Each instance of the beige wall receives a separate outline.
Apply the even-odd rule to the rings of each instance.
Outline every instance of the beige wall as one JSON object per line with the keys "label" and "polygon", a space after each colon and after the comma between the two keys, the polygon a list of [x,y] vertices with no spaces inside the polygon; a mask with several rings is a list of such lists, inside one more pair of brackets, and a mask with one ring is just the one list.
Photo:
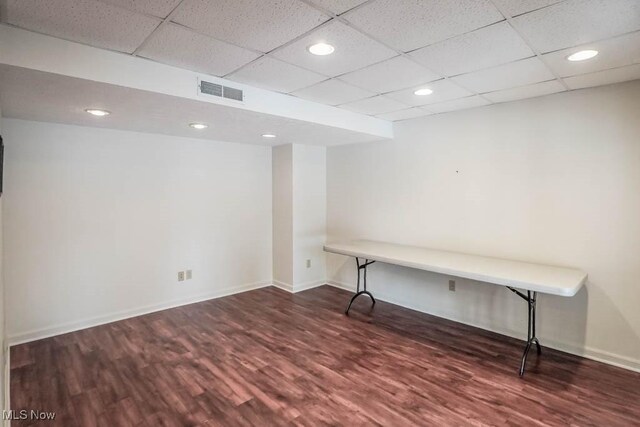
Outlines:
{"label": "beige wall", "polygon": [[[584,269],[590,275],[586,287],[571,299],[541,295],[539,305],[539,333],[542,343],[640,370],[640,128],[640,81],[552,95],[540,98],[411,120],[397,123],[394,141],[328,148],[328,239],[367,238]],[[503,288],[459,279],[457,292],[448,292],[447,277],[377,263],[371,267],[369,278],[374,295],[405,306],[520,337],[526,336],[526,310],[522,301]],[[330,256],[329,278],[338,283],[354,284],[355,269],[350,259]]]}

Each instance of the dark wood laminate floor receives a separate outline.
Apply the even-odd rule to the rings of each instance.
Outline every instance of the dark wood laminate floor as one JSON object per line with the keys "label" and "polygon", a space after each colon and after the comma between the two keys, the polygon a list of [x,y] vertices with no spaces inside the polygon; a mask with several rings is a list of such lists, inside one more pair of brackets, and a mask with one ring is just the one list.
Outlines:
{"label": "dark wood laminate floor", "polygon": [[[342,314],[350,293],[327,286],[292,295],[272,287],[151,314],[13,347],[11,351],[11,409],[27,408],[58,412],[56,421],[41,424],[66,426],[253,425],[382,425],[391,426],[414,425],[572,425],[616,426],[640,424],[640,374],[547,349],[539,360],[532,354],[527,374],[522,380],[516,373],[524,342],[381,302],[369,314],[366,297],[357,302],[350,318]],[[29,424],[14,421],[13,425]]]}

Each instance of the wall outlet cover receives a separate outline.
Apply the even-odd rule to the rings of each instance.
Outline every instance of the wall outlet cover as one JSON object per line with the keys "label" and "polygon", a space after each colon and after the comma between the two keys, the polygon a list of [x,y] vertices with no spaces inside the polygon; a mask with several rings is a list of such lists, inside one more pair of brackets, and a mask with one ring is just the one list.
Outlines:
{"label": "wall outlet cover", "polygon": [[184,281],[185,279],[185,273],[184,271],[180,271],[179,273],[178,271],[178,281]]}
{"label": "wall outlet cover", "polygon": [[449,280],[449,291],[455,292],[455,288],[456,286],[455,280]]}

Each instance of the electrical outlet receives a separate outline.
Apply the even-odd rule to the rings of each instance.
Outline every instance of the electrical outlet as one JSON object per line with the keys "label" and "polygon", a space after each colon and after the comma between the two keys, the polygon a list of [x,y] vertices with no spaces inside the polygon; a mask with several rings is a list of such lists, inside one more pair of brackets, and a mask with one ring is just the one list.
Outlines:
{"label": "electrical outlet", "polygon": [[184,271],[180,271],[179,273],[178,271],[178,281],[184,281],[185,279],[185,273]]}
{"label": "electrical outlet", "polygon": [[186,280],[191,280],[192,278],[192,270],[186,270]]}
{"label": "electrical outlet", "polygon": [[449,291],[455,292],[456,285],[455,280],[449,280]]}
{"label": "electrical outlet", "polygon": [[311,268],[311,259],[307,259],[306,262],[306,268]]}

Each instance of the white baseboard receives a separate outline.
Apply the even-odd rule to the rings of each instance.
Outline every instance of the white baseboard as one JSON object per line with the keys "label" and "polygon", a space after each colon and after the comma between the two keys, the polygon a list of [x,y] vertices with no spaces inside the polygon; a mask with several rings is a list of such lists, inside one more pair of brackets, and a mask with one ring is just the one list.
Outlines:
{"label": "white baseboard", "polygon": [[278,288],[286,291],[290,293],[295,293],[303,291],[317,287],[327,284],[326,280],[320,280],[308,282],[300,284],[293,285],[280,281],[274,280],[272,285]]}
{"label": "white baseboard", "polygon": [[105,324],[125,319],[194,303],[205,301],[261,288],[271,286],[272,282],[257,282],[238,286],[219,289],[212,292],[197,295],[178,300],[174,300],[166,302],[113,313],[61,324],[45,328],[29,331],[8,336],[7,339],[8,346],[13,346],[33,341]]}
{"label": "white baseboard", "polygon": [[[590,347],[580,347],[570,344],[544,339],[544,346],[575,355],[607,364],[633,371],[640,372],[640,360]],[[422,308],[408,302],[397,299],[392,294],[376,292],[375,298],[396,305],[468,325],[522,340],[522,332],[506,329],[491,327],[457,319],[445,313],[436,313],[427,311]],[[326,282],[328,285],[348,291],[355,292],[355,286],[347,283],[331,280]]]}
{"label": "white baseboard", "polygon": [[295,293],[307,290],[321,286],[327,284],[326,280],[316,280],[318,281],[313,281],[300,284],[294,285],[293,293]]}
{"label": "white baseboard", "polygon": [[291,293],[293,293],[293,285],[283,282],[275,280],[273,280],[272,285],[273,286],[288,292]]}

